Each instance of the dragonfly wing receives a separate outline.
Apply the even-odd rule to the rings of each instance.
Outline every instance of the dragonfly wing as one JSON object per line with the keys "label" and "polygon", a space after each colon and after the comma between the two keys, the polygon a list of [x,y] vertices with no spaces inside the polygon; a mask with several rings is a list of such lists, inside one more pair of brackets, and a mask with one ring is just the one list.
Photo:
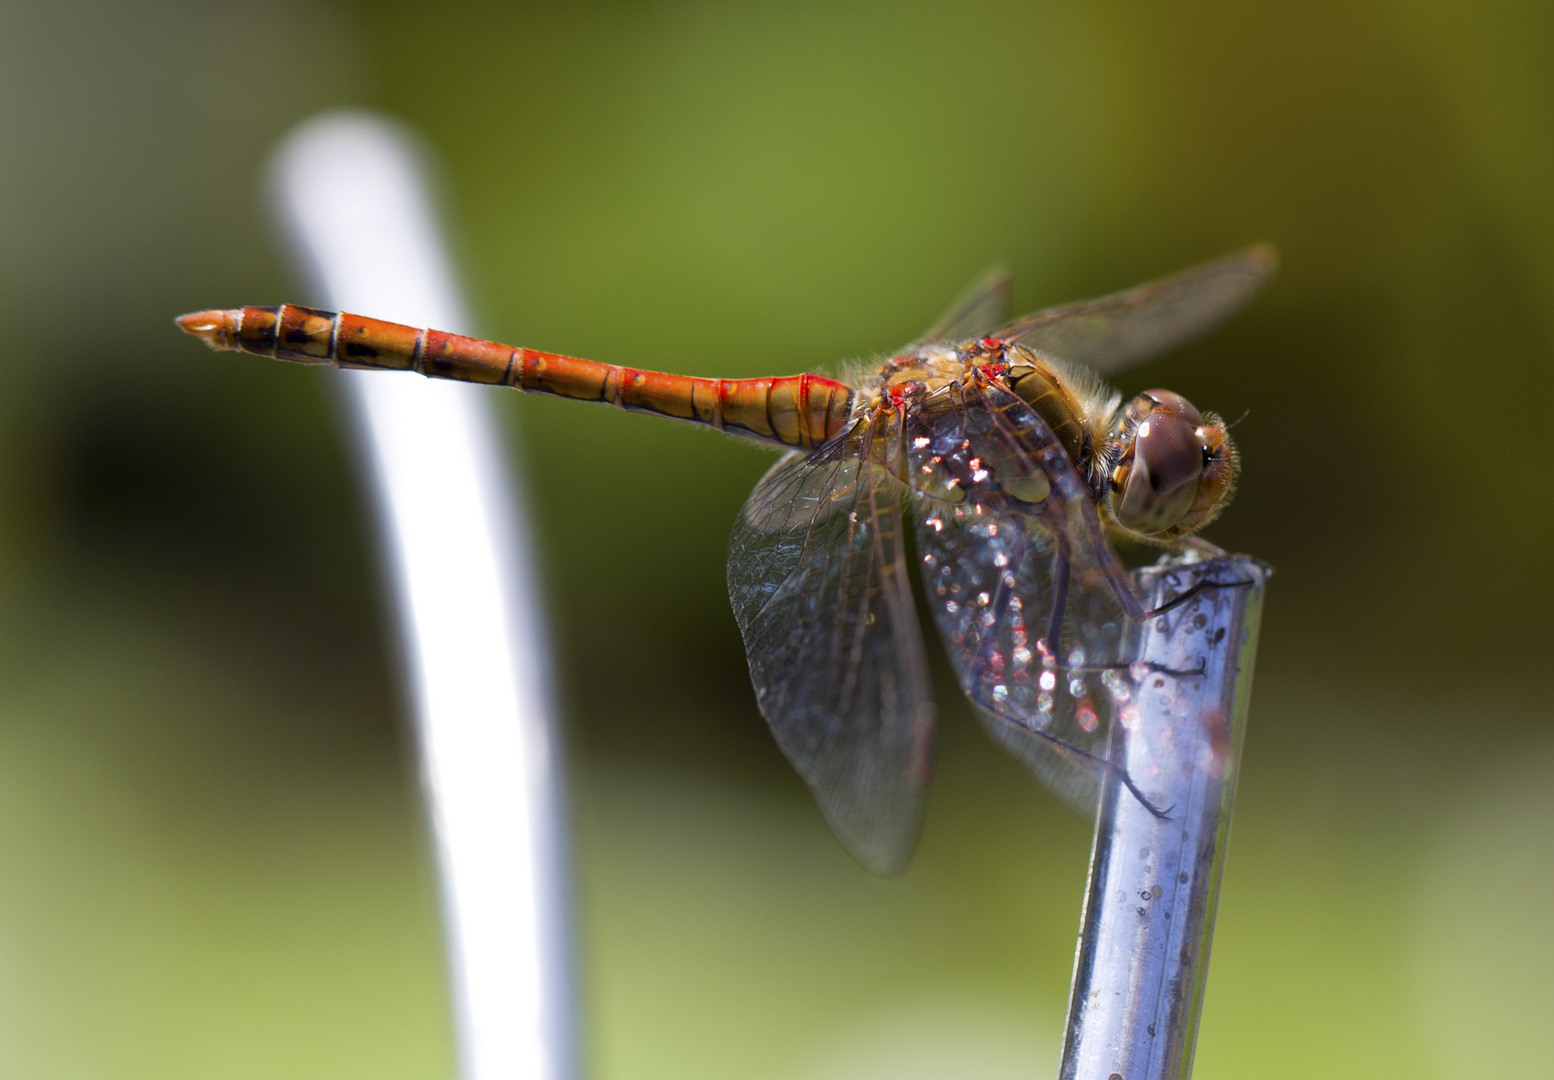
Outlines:
{"label": "dragonfly wing", "polygon": [[1082,363],[1103,375],[1115,374],[1142,360],[1198,338],[1225,321],[1252,298],[1276,266],[1277,258],[1271,246],[1259,245],[1104,298],[1059,306],[1025,316],[998,329],[993,335],[1063,359]]}
{"label": "dragonfly wing", "polygon": [[1109,722],[1130,693],[1124,662],[1129,626],[1100,568],[1096,544],[1104,543],[1081,479],[1040,417],[1018,397],[996,383],[954,390],[962,399],[955,406],[921,418],[912,435],[911,475],[925,479],[913,487],[913,508],[927,596],[959,682],[990,733],[1059,796],[1082,809],[1092,808],[1099,789]]}
{"label": "dragonfly wing", "polygon": [[868,458],[870,435],[865,429],[809,455],[789,454],[768,472],[749,498],[732,532],[728,573],[730,597],[745,644],[758,704],[782,749],[814,792],[824,815],[845,847],[870,870],[885,875],[904,869],[915,848],[931,770],[935,717],[922,640],[914,609],[903,547],[900,481]]}
{"label": "dragonfly wing", "polygon": [[937,342],[951,342],[980,337],[1007,319],[1012,282],[1011,275],[1005,267],[993,267],[970,285],[915,344],[922,345]]}

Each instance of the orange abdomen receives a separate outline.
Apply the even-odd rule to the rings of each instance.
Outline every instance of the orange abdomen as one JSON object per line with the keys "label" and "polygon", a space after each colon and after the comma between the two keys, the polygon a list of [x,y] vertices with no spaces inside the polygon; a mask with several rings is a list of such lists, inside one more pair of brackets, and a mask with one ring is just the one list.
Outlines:
{"label": "orange abdomen", "polygon": [[783,446],[808,448],[839,435],[849,419],[854,392],[842,383],[816,375],[723,380],[642,371],[347,314],[287,305],[199,312],[179,318],[180,327],[218,349],[237,350],[289,361],[358,369],[411,370],[432,377],[512,387],[524,391],[606,403],[632,411],[647,412],[703,424],[735,434]]}

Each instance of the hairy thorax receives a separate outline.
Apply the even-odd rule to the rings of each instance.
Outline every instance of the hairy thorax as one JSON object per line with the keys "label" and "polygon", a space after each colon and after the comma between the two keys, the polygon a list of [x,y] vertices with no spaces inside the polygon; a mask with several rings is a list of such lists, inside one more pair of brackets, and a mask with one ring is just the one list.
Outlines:
{"label": "hairy thorax", "polygon": [[955,387],[968,387],[979,376],[1000,381],[1033,408],[1082,475],[1089,479],[1095,454],[1116,407],[1114,398],[1099,385],[1080,384],[1054,363],[1024,347],[986,339],[954,345],[937,345],[887,360],[876,371],[859,404],[866,412],[908,410],[935,411],[954,408],[961,395],[946,392]]}

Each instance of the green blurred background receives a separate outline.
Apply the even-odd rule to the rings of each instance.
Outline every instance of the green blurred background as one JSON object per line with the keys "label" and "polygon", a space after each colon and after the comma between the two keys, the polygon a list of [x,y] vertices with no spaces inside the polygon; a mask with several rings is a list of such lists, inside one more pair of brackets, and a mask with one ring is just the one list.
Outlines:
{"label": "green blurred background", "polygon": [[[0,1043],[0,1075],[36,1078],[451,1077],[435,897],[366,517],[326,374],[203,351],[168,322],[190,308],[308,299],[284,266],[258,194],[265,155],[288,127],[323,107],[374,105],[414,124],[446,160],[450,220],[483,330],[505,340],[650,368],[731,376],[796,372],[891,348],[910,338],[985,264],[1008,261],[1022,309],[1111,290],[1260,239],[1279,244],[1285,266],[1248,314],[1214,338],[1126,378],[1124,390],[1165,384],[1244,422],[1242,492],[1212,538],[1275,564],[1198,1058],[1198,1077],[1544,1077],[1554,993],[1554,735],[1548,715],[1551,445],[1540,418],[1554,390],[1554,8],[1528,0],[1134,4],[1113,2],[442,4],[58,0],[0,5]],[[706,433],[564,402],[501,396],[533,505],[570,746],[589,1061],[595,1078],[1043,1078],[1055,1067],[1091,830],[985,740],[935,656],[943,725],[939,776],[919,860],[902,880],[873,881],[838,849],[756,714],[722,581],[726,531],[768,456]]]}

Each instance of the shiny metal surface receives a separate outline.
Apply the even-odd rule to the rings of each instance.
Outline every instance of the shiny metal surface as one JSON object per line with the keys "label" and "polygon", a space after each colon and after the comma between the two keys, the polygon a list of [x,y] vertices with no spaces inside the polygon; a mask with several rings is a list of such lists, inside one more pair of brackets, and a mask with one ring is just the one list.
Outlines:
{"label": "shiny metal surface", "polygon": [[1230,557],[1186,565],[1147,568],[1136,575],[1157,606],[1200,579],[1248,584],[1208,590],[1139,628],[1140,659],[1187,675],[1151,671],[1136,682],[1134,705],[1114,726],[1109,754],[1167,816],[1157,818],[1113,776],[1103,785],[1059,1077],[1063,1080],[1185,1080],[1191,1072],[1243,735],[1267,568],[1249,557]]}
{"label": "shiny metal surface", "polygon": [[[397,615],[439,870],[459,1067],[464,1080],[566,1080],[576,1072],[563,781],[558,729],[551,703],[548,654],[516,479],[483,390],[474,387],[351,371],[341,373],[363,471],[373,487],[385,562]],[[275,153],[272,177],[277,209],[320,300],[465,331],[470,327],[437,222],[420,148],[402,128],[373,114],[347,113],[318,117],[295,130]]]}

